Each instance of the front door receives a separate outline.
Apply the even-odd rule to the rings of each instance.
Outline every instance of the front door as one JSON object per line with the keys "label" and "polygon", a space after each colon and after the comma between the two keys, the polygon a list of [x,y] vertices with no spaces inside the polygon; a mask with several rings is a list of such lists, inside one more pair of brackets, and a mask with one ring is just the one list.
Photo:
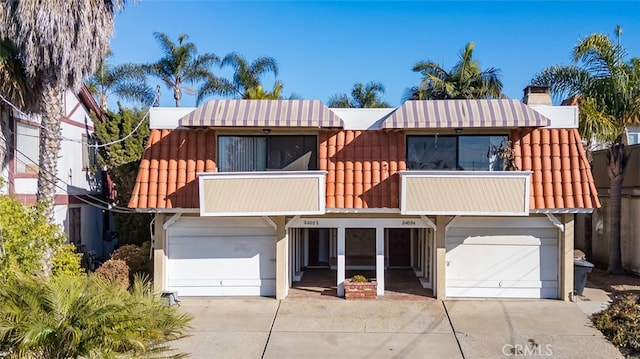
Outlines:
{"label": "front door", "polygon": [[387,230],[388,240],[388,263],[389,267],[411,267],[411,230],[406,228],[390,228]]}
{"label": "front door", "polygon": [[308,267],[329,267],[329,229],[325,228],[310,228],[308,231]]}

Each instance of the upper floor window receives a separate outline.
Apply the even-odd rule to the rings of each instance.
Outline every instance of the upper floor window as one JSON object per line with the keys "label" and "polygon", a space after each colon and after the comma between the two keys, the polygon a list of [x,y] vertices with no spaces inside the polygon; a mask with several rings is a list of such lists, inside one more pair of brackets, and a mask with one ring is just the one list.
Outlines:
{"label": "upper floor window", "polygon": [[20,122],[16,122],[16,135],[15,142],[16,146],[15,163],[15,167],[16,173],[23,174],[29,174],[33,175],[38,174],[39,170],[38,164],[39,158],[39,129],[36,125],[31,125]]}
{"label": "upper floor window", "polygon": [[634,130],[636,131],[628,130],[627,135],[628,145],[639,144],[640,144],[640,132],[638,132],[638,128]]}
{"label": "upper floor window", "polygon": [[504,159],[498,155],[500,147],[506,148],[508,140],[508,135],[471,135],[459,136],[447,135],[443,136],[437,135],[417,135],[415,136],[407,136],[407,168],[418,170],[456,170],[479,171],[503,171],[505,166]]}
{"label": "upper floor window", "polygon": [[274,170],[310,170],[317,169],[317,138],[313,135],[280,135],[258,136],[232,136],[220,135],[218,139],[218,171],[223,172],[232,172]]}
{"label": "upper floor window", "polygon": [[97,157],[97,149],[96,145],[98,144],[97,138],[89,137],[82,135],[82,168],[84,171],[91,170],[96,170],[98,164]]}

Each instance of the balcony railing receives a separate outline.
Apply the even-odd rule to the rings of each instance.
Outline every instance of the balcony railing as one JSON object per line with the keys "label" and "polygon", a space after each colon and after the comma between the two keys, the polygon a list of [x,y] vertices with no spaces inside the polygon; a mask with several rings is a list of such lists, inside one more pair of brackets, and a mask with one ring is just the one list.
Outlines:
{"label": "balcony railing", "polygon": [[200,215],[205,216],[248,216],[325,214],[325,171],[261,171],[259,172],[235,172],[199,173]]}
{"label": "balcony railing", "polygon": [[530,172],[526,171],[422,171],[410,170],[400,172],[401,185],[400,210],[402,214],[415,215],[527,215],[529,211]]}

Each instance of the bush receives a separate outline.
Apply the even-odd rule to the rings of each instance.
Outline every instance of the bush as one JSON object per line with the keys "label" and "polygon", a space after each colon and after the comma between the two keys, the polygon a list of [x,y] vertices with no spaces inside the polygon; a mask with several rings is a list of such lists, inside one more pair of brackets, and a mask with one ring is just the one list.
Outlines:
{"label": "bush", "polygon": [[357,283],[365,283],[370,281],[365,277],[362,275],[354,275],[351,279],[352,282]]}
{"label": "bush", "polygon": [[603,311],[592,316],[592,320],[597,328],[616,346],[629,353],[640,352],[640,297],[636,294],[629,294],[615,300],[609,307]]}
{"label": "bush", "polygon": [[94,275],[77,277],[57,276],[49,277],[16,274],[0,288],[0,320],[2,327],[0,338],[0,351],[2,357],[17,358],[105,358],[176,357],[181,354],[172,353],[166,342],[185,336],[190,320],[188,315],[180,313],[177,307],[169,307],[163,302],[158,293],[153,292],[149,282],[137,280],[129,291],[119,285],[100,280]]}
{"label": "bush", "polygon": [[129,244],[123,246],[114,251],[111,256],[111,259],[124,260],[129,267],[131,279],[133,275],[140,273],[140,274],[151,275],[151,270],[150,247],[150,242],[146,241],[140,246]]}
{"label": "bush", "polygon": [[82,254],[76,252],[76,248],[74,244],[67,244],[57,248],[52,257],[52,275],[81,276],[85,273],[81,265]]}
{"label": "bush", "polygon": [[95,272],[96,276],[108,282],[113,282],[120,283],[123,287],[127,288],[129,285],[129,278],[130,270],[125,261],[117,259],[109,259],[100,266]]}
{"label": "bush", "polygon": [[48,223],[47,219],[43,214],[44,205],[40,204],[27,206],[7,195],[0,195],[0,280],[4,279],[19,270],[25,273],[35,274],[42,273],[50,254],[65,242],[64,234],[57,225]]}

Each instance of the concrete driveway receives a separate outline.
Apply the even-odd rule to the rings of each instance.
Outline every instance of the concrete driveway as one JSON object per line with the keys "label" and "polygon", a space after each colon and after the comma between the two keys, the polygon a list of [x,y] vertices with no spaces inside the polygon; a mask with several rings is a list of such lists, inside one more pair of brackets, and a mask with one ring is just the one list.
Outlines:
{"label": "concrete driveway", "polygon": [[604,339],[600,332],[591,327],[586,316],[575,304],[551,300],[511,301],[478,300],[440,301],[429,299],[413,301],[397,300],[355,301],[311,299],[289,299],[282,301],[266,298],[247,299],[243,298],[225,299],[181,298],[182,309],[194,315],[192,336],[174,343],[175,347],[195,358],[486,358],[513,357],[596,358],[622,358],[617,349]]}

